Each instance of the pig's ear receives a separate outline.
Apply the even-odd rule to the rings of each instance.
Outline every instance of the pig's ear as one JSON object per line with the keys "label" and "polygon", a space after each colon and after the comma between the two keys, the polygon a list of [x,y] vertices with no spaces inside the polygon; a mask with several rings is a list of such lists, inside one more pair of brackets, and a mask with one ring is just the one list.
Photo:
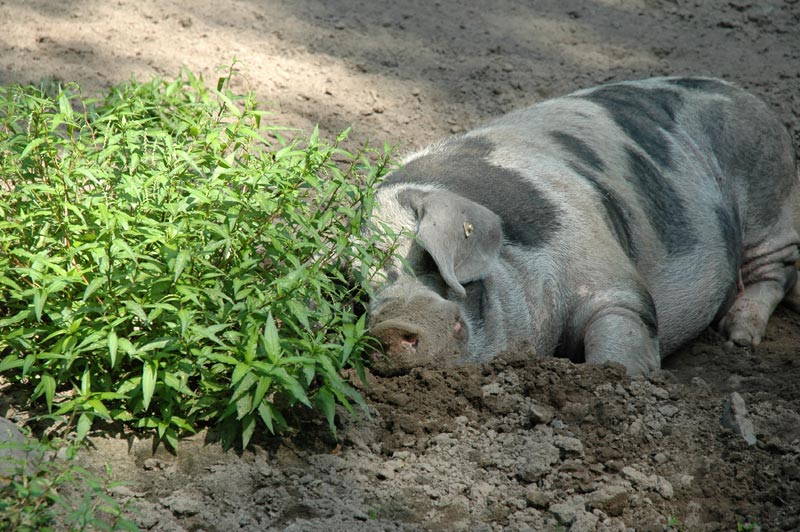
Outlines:
{"label": "pig's ear", "polygon": [[483,206],[448,191],[408,191],[404,199],[416,210],[418,223],[416,239],[431,256],[435,262],[444,281],[454,290],[463,297],[467,294],[462,284],[482,278],[498,255],[503,238],[500,218],[495,213]]}

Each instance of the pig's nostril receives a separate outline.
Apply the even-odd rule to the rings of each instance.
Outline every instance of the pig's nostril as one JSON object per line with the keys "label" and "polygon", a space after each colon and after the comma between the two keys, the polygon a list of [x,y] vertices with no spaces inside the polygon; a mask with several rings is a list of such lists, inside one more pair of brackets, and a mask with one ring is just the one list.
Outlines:
{"label": "pig's nostril", "polygon": [[417,347],[419,343],[419,339],[417,335],[412,333],[402,334],[401,338],[402,342],[413,348]]}

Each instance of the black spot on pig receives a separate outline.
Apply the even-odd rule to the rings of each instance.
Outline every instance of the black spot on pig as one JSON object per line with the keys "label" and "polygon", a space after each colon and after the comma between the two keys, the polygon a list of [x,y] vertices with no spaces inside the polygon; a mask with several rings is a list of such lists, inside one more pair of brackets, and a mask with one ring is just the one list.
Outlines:
{"label": "black spot on pig", "polygon": [[647,213],[647,217],[667,250],[671,255],[690,251],[696,244],[696,238],[683,201],[672,185],[649,159],[630,146],[626,146],[625,150],[628,161],[628,173],[626,177],[633,185]]}
{"label": "black spot on pig", "polygon": [[410,161],[390,175],[384,182],[388,185],[400,183],[425,184],[437,184],[448,190],[486,207],[500,217],[505,238],[511,243],[531,247],[540,247],[546,245],[561,225],[559,208],[554,204],[530,181],[525,179],[516,171],[491,164],[487,161],[495,146],[485,138],[454,138],[442,151],[432,151]]}
{"label": "black spot on pig", "polygon": [[607,217],[607,224],[616,238],[623,250],[629,258],[636,262],[638,256],[635,244],[627,217],[624,210],[625,205],[617,195],[602,183],[600,182],[598,177],[585,169],[576,166],[573,170],[590,183],[599,195]]}
{"label": "black spot on pig", "polygon": [[582,96],[584,98],[605,108],[620,128],[646,153],[659,165],[665,168],[672,168],[673,162],[670,146],[666,132],[671,131],[674,126],[676,114],[682,103],[682,98],[678,92],[664,89],[647,89],[626,85],[610,85],[602,87]]}
{"label": "black spot on pig", "polygon": [[617,195],[601,182],[595,172],[603,172],[607,167],[596,151],[583,140],[568,133],[554,131],[549,133],[552,139],[576,159],[568,164],[574,171],[592,185],[599,195],[605,211],[609,228],[615,236],[628,257],[636,261],[636,252],[629,224],[620,199]]}
{"label": "black spot on pig", "polygon": [[[763,186],[763,181],[750,177],[757,174],[775,176],[785,175],[783,169],[792,155],[786,154],[784,146],[790,146],[791,141],[787,132],[768,128],[754,119],[747,120],[752,123],[751,136],[745,137],[737,134],[739,117],[733,115],[731,111],[720,102],[709,105],[701,111],[700,116],[704,134],[726,180],[735,183],[741,183],[747,188],[748,206],[748,219],[754,218],[758,224],[769,225],[777,222],[780,212],[775,206],[783,203],[794,184],[792,179],[774,179],[769,186]],[[785,145],[778,142],[764,143],[763,138],[784,138]],[[752,101],[742,100],[741,107],[752,107]]]}
{"label": "black spot on pig", "polygon": [[605,170],[605,165],[598,153],[583,140],[568,133],[558,131],[554,131],[550,133],[551,138],[570,154],[577,159],[578,162],[593,170],[601,172]]}

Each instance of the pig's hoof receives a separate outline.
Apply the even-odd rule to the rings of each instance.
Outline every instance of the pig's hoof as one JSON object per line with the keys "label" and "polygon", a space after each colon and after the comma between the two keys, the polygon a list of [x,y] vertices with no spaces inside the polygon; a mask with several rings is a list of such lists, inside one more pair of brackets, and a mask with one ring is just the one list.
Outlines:
{"label": "pig's hoof", "polygon": [[760,344],[762,339],[760,331],[753,327],[748,327],[747,324],[737,323],[732,323],[725,319],[721,325],[721,331],[728,337],[727,346],[734,346],[745,347],[750,346],[754,347]]}

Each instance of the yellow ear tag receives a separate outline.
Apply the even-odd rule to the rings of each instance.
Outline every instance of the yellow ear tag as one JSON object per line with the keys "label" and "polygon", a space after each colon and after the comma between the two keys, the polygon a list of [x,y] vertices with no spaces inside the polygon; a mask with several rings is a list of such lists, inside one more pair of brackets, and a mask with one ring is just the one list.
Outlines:
{"label": "yellow ear tag", "polygon": [[468,238],[473,232],[473,228],[474,230],[472,223],[468,221],[464,221],[463,224],[464,233],[466,238]]}

